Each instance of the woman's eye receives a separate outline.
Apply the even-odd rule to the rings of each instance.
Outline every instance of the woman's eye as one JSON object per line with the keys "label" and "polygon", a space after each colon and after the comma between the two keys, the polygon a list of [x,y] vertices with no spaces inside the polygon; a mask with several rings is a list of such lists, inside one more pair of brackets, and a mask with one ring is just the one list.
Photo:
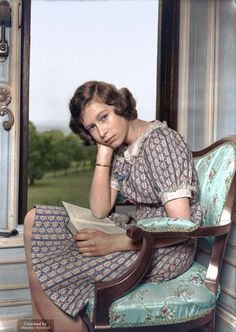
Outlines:
{"label": "woman's eye", "polygon": [[93,132],[96,127],[97,126],[93,125],[88,128],[86,129],[90,132]]}
{"label": "woman's eye", "polygon": [[105,114],[101,116],[101,121],[105,121],[107,119],[108,115],[106,114]]}

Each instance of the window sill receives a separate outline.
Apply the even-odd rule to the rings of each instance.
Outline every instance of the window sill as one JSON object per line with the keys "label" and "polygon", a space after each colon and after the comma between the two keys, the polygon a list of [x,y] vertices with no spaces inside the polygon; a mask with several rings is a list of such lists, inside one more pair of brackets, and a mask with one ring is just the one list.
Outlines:
{"label": "window sill", "polygon": [[9,237],[9,238],[0,237],[0,248],[7,248],[22,247],[24,246],[23,235],[23,225],[19,225],[17,228],[17,229],[19,233],[18,235]]}

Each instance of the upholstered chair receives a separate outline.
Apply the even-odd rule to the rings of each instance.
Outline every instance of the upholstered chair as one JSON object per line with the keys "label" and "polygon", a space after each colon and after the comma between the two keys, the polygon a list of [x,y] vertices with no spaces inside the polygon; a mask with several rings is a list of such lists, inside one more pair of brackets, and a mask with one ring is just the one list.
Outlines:
{"label": "upholstered chair", "polygon": [[[203,331],[215,331],[215,315],[217,302],[220,292],[220,286],[219,281],[226,243],[232,221],[231,217],[235,206],[236,194],[236,136],[230,136],[216,142],[207,148],[198,152],[193,152],[195,165],[200,183],[200,192],[199,199],[203,212],[202,226],[197,226],[189,220],[166,218],[151,218],[138,221],[138,225],[127,230],[127,235],[137,241],[142,239],[142,247],[139,258],[133,267],[121,277],[106,283],[96,283],[95,288],[95,298],[90,300],[87,310],[83,318],[90,327],[90,331],[162,331],[189,331],[193,329],[202,327]],[[189,270],[182,275],[172,280],[161,282],[142,282],[143,278],[148,269],[152,256],[154,239],[163,238],[170,239],[178,237],[184,240],[190,238],[204,238],[211,252],[208,266],[204,266],[195,260]]]}

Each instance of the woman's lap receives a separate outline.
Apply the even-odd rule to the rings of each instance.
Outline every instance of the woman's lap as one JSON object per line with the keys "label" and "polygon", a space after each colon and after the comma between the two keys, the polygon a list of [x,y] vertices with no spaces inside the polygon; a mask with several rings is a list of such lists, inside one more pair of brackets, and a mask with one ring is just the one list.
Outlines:
{"label": "woman's lap", "polygon": [[[37,206],[32,233],[32,247],[31,252],[34,271],[46,295],[62,310],[72,316],[76,316],[79,312],[87,303],[89,298],[93,298],[94,284],[97,281],[106,281],[114,278],[120,275],[124,272],[134,263],[138,256],[138,252],[116,252],[105,256],[93,257],[84,257],[78,251],[72,235],[67,228],[68,216],[63,207],[41,206]],[[155,250],[153,260],[146,280],[159,281],[173,278],[182,273],[190,266],[193,258],[193,248],[191,244],[189,246],[183,245]]]}

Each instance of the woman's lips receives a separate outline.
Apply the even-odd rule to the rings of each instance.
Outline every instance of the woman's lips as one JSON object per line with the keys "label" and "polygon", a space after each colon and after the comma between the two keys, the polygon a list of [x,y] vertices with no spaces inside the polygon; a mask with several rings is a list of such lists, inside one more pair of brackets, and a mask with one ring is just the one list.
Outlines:
{"label": "woman's lips", "polygon": [[105,141],[106,144],[112,144],[115,140],[115,136],[112,136],[112,137],[106,140]]}

